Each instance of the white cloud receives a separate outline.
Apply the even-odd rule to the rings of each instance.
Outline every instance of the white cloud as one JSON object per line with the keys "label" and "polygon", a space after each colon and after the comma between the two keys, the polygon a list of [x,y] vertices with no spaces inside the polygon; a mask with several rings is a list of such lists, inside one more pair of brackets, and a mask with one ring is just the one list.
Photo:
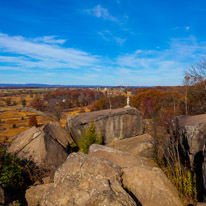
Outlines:
{"label": "white cloud", "polygon": [[[48,43],[37,41],[36,38],[33,39],[20,36],[9,36],[5,34],[0,34],[0,62],[1,78],[7,70],[16,72],[8,73],[8,76],[14,76],[13,73],[18,74],[17,72],[25,72],[17,81],[28,81],[26,77],[39,82],[49,79],[55,80],[57,83],[74,84],[79,81],[83,84],[134,85],[176,85],[181,83],[183,76],[183,70],[196,61],[200,60],[206,53],[206,42],[198,42],[194,36],[182,39],[171,39],[167,49],[139,50],[129,53],[124,53],[115,58],[109,58],[96,56],[80,50],[72,48],[66,48],[58,44],[62,43]],[[111,41],[116,41],[109,30],[101,33]],[[119,43],[124,42],[124,39],[120,38]],[[68,72],[69,69],[76,69],[72,72]],[[59,40],[56,38],[52,37],[51,39]],[[32,79],[32,74],[36,78]]]}
{"label": "white cloud", "polygon": [[104,18],[102,19],[112,21],[117,23],[118,22],[120,21],[115,17],[110,14],[109,15],[108,9],[104,8],[100,5],[97,5],[97,6],[91,9],[84,10],[87,14],[95,16],[99,18]]}
{"label": "white cloud", "polygon": [[[83,51],[71,48],[65,48],[57,45],[52,42],[49,45],[48,40],[53,41],[53,37],[49,38],[42,37],[42,39],[47,41],[47,43],[41,42],[37,42],[37,39],[27,39],[21,36],[9,36],[5,34],[0,33],[0,51],[2,55],[0,57],[0,61],[8,64],[12,64],[12,63],[25,68],[34,68],[36,67],[44,69],[65,68],[70,68],[77,69],[82,67],[95,66],[99,61],[98,57],[90,54]],[[5,54],[9,53],[9,56],[3,56],[4,52]],[[64,43],[61,39],[58,43]]]}
{"label": "white cloud", "polygon": [[[152,77],[152,81],[157,83],[149,84],[150,85],[157,85],[158,83],[162,85],[169,85],[167,84],[173,85],[180,84],[183,78],[183,70],[191,66],[191,64],[202,59],[206,52],[206,42],[198,43],[194,35],[184,39],[172,39],[169,45],[169,48],[164,50],[138,50],[132,53],[128,54],[123,54],[116,58],[116,63],[117,67],[131,70],[130,72],[126,72],[131,79],[131,82],[134,77],[138,79],[145,78],[147,79]],[[124,70],[119,69],[118,72],[124,76],[125,74]]]}
{"label": "white cloud", "polygon": [[33,39],[33,40],[37,42],[41,42],[51,44],[63,44],[67,41],[64,39],[56,39],[55,40],[56,36],[43,36],[45,37],[41,37]]}

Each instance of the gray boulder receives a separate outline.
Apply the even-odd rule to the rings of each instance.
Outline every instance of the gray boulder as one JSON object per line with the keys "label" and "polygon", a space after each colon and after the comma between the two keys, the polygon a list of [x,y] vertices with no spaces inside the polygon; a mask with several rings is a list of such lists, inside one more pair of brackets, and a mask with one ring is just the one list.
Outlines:
{"label": "gray boulder", "polygon": [[198,200],[201,201],[206,201],[206,146],[206,114],[201,114],[203,115],[187,116],[180,116],[175,118],[174,122],[176,127],[177,135],[179,141],[179,145],[181,149],[181,157],[188,161],[189,161],[191,167],[195,170],[197,178],[196,178],[198,194]]}
{"label": "gray boulder", "polygon": [[89,154],[96,157],[106,159],[118,165],[123,169],[123,173],[122,178],[124,187],[128,189],[144,206],[152,206],[156,205],[161,206],[181,206],[183,205],[179,198],[176,190],[172,184],[163,172],[163,171],[156,166],[154,162],[146,158],[135,156],[129,153],[120,151],[115,149],[99,145],[92,144],[89,150]]}
{"label": "gray boulder", "polygon": [[[71,205],[72,206],[87,206],[91,205],[96,206],[135,206],[136,204],[134,200],[130,196],[124,189],[121,182],[122,169],[117,165],[106,160],[101,159],[80,153],[73,153],[68,156],[67,160],[63,163],[55,173],[54,178],[54,183],[48,184],[44,186],[40,185],[34,186],[27,190],[26,194],[26,198],[29,206],[34,206],[38,204],[40,205],[55,206]],[[35,203],[32,199],[35,194]]]}
{"label": "gray boulder", "polygon": [[66,131],[62,128],[56,123],[50,123],[39,128],[37,127],[33,127],[26,131],[18,135],[13,138],[11,146],[8,148],[8,152],[16,155],[20,160],[24,160],[33,162],[37,166],[43,169],[49,170],[53,170],[55,169],[64,162],[68,155],[67,151],[69,147],[69,142],[70,140]]}
{"label": "gray boulder", "polygon": [[204,115],[188,116],[180,116],[175,118],[174,122],[177,129],[179,140],[180,145],[183,151],[185,157],[188,157],[192,166],[194,162],[195,155],[199,152],[202,152],[205,143],[206,137],[206,114],[202,114]]}
{"label": "gray boulder", "polygon": [[69,117],[67,121],[67,125],[72,137],[77,144],[81,141],[81,137],[84,133],[86,129],[92,121],[94,121],[96,126],[97,131],[102,135],[104,143],[106,144],[110,143],[114,140],[118,140],[130,137],[139,135],[143,133],[143,123],[142,118],[140,113],[137,109],[133,107],[128,107],[130,108],[112,109],[104,110],[86,113]]}

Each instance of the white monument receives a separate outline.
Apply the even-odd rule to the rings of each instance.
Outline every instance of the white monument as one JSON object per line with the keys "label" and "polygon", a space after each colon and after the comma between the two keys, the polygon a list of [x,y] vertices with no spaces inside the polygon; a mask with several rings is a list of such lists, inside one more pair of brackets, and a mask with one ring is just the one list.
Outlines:
{"label": "white monument", "polygon": [[125,108],[129,108],[131,106],[129,105],[130,99],[128,95],[127,100],[127,106],[126,104]]}

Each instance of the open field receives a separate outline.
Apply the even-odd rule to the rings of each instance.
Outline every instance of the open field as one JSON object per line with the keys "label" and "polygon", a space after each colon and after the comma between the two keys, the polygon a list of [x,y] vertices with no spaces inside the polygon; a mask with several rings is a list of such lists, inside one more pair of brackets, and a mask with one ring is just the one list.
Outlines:
{"label": "open field", "polygon": [[45,124],[49,122],[49,120],[47,116],[41,115],[25,109],[21,109],[13,108],[9,107],[9,108],[6,107],[2,108],[1,106],[0,111],[0,141],[10,141],[11,137],[20,133],[30,128],[28,125],[29,120],[29,116],[30,117],[34,115],[36,116],[38,124],[40,125]]}
{"label": "open field", "polygon": [[[94,102],[98,99],[109,96],[109,98],[120,95],[126,96],[127,94],[122,90],[100,88],[96,89],[73,89],[60,89],[58,90],[54,88],[20,89],[8,89],[0,89],[0,142],[6,141],[9,142],[11,141],[11,137],[16,135],[28,129],[29,129],[28,123],[31,116],[36,116],[39,127],[40,126],[47,123],[51,121],[56,121],[55,111],[59,109],[62,115],[59,121],[61,126],[64,127],[66,126],[67,116],[79,114],[85,112],[90,112],[89,105]],[[34,109],[32,105],[37,97],[42,100],[44,105],[44,112],[40,112],[38,108]],[[70,99],[70,107],[60,107],[64,98]],[[100,95],[97,99],[93,99],[95,95]],[[44,96],[52,94],[55,96]],[[25,101],[25,105],[21,104]],[[84,102],[86,102],[87,106],[86,107]],[[51,102],[48,101],[51,100]]]}

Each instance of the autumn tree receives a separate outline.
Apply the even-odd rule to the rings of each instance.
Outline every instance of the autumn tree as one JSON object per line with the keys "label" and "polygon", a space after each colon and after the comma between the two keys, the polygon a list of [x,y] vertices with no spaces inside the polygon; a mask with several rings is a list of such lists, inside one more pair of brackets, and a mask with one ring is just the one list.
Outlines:
{"label": "autumn tree", "polygon": [[11,98],[7,98],[5,101],[7,105],[7,106],[11,106]]}
{"label": "autumn tree", "polygon": [[44,108],[44,104],[43,100],[39,97],[35,97],[32,102],[31,104],[33,108],[38,109],[36,110],[41,110],[41,112]]}
{"label": "autumn tree", "polygon": [[22,102],[21,102],[23,107],[25,107],[27,102],[25,101],[27,100],[23,99]]}
{"label": "autumn tree", "polygon": [[37,121],[36,116],[31,116],[29,119],[28,125],[31,127],[34,126],[38,126],[38,122]]}
{"label": "autumn tree", "polygon": [[201,61],[201,62],[191,66],[190,68],[185,71],[185,73],[184,82],[183,82],[186,89],[185,95],[187,100],[185,100],[186,105],[186,114],[188,110],[188,114],[198,114],[205,113],[206,111],[206,61],[205,59]]}

